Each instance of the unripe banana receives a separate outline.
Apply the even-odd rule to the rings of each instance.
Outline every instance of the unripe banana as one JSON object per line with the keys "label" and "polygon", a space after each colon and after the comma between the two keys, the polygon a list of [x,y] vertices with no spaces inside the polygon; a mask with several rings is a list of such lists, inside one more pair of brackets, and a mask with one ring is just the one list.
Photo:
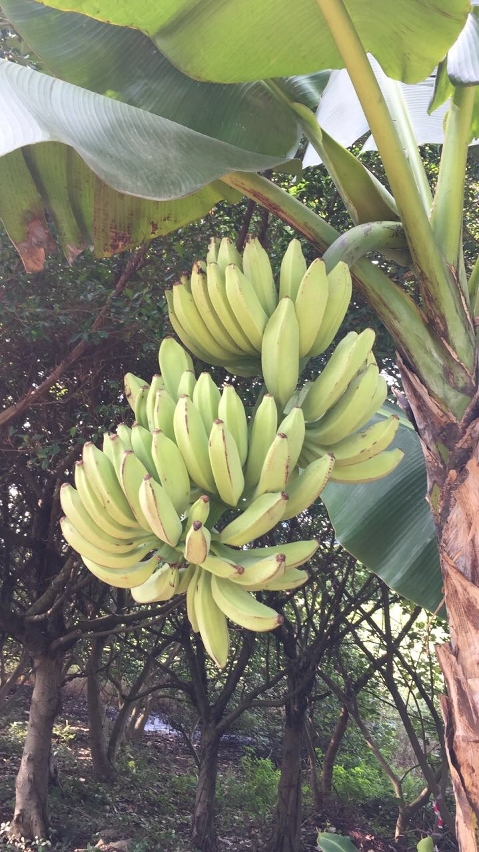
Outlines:
{"label": "unripe banana", "polygon": [[329,288],[325,264],[321,259],[317,258],[309,267],[304,275],[298,290],[294,304],[299,330],[299,354],[300,358],[308,356],[316,341],[322,325],[327,305]]}
{"label": "unripe banana", "polygon": [[278,405],[282,410],[295,390],[299,376],[299,330],[293,302],[289,297],[283,297],[279,302],[275,310],[269,319],[264,330],[262,342],[262,367],[265,384],[269,392],[274,396]]}
{"label": "unripe banana", "polygon": [[[334,445],[335,467],[349,466],[376,456],[387,448],[395,437],[399,424],[399,419],[395,414],[390,417],[379,421],[362,431],[356,432]],[[326,448],[321,448],[322,452],[326,452]]]}
{"label": "unripe banana", "polygon": [[146,406],[147,428],[151,431],[155,428],[154,421],[154,412],[156,401],[156,394],[158,390],[163,390],[165,387],[165,383],[163,377],[156,373],[152,378],[146,401]]}
{"label": "unripe banana", "polygon": [[254,499],[261,494],[268,492],[276,492],[285,490],[286,484],[292,469],[289,442],[285,433],[278,432],[270,446],[265,458],[261,471],[258,483],[253,496]]}
{"label": "unripe banana", "polygon": [[290,470],[292,471],[297,463],[303,446],[305,434],[305,424],[303,410],[299,407],[295,405],[281,422],[278,428],[278,433],[285,433],[288,439],[290,457]]}
{"label": "unripe banana", "polygon": [[206,270],[203,270],[196,262],[193,267],[191,279],[191,292],[196,306],[209,331],[222,347],[227,351],[231,353],[232,357],[242,354],[242,349],[238,346],[230,335],[221,321],[214,307],[209,294]]}
{"label": "unripe banana", "polygon": [[95,546],[91,542],[84,538],[67,518],[63,517],[60,521],[63,536],[71,547],[81,555],[95,562],[102,567],[111,568],[127,569],[138,563],[150,552],[154,549],[154,538],[153,536],[140,544],[135,540],[131,543],[130,549],[124,552],[119,553],[106,551]]}
{"label": "unripe banana", "polygon": [[274,439],[278,428],[278,419],[276,402],[272,394],[265,394],[258,407],[250,423],[249,430],[249,444],[245,475],[245,487],[249,489],[257,485],[263,464],[270,446]]}
{"label": "unripe banana", "polygon": [[256,547],[240,550],[236,550],[220,543],[216,541],[211,542],[214,553],[232,562],[236,562],[247,568],[258,561],[272,554],[281,554],[285,556],[285,569],[295,568],[307,562],[316,552],[319,546],[319,542],[315,539],[293,542],[265,547]]}
{"label": "unripe banana", "polygon": [[178,446],[160,430],[154,430],[152,434],[152,445],[151,450],[157,476],[161,484],[166,491],[179,515],[183,514],[189,506],[190,492],[190,478],[184,461]]}
{"label": "unripe banana", "polygon": [[86,476],[83,461],[76,461],[75,466],[74,477],[75,485],[88,514],[100,527],[103,531],[111,536],[129,540],[139,534],[138,524],[135,520],[127,527],[114,521],[101,503]]}
{"label": "unripe banana", "polygon": [[210,238],[207,252],[206,261],[207,264],[212,262],[216,263],[217,261],[218,254],[220,243],[221,242],[219,238],[212,236]]}
{"label": "unripe banana", "polygon": [[229,303],[238,323],[257,352],[261,352],[263,333],[269,317],[263,308],[252,284],[236,265],[231,264],[226,267],[225,273],[226,293]]}
{"label": "unripe banana", "polygon": [[182,455],[191,479],[203,490],[214,493],[216,489],[209,458],[208,445],[208,437],[200,413],[189,397],[183,395],[178,401],[175,409],[174,420],[175,439]]}
{"label": "unripe banana", "polygon": [[184,567],[179,567],[179,575],[178,584],[176,590],[177,595],[185,594],[191,581],[193,577],[195,572],[196,566],[192,564],[189,564]]}
{"label": "unripe banana", "polygon": [[[210,263],[207,267],[207,275],[208,291],[213,307],[221,322],[230,336],[241,351],[246,354],[255,356],[257,353],[255,348],[241,328],[230,305],[226,292],[226,283],[224,273],[216,263]],[[231,357],[224,362],[235,360]]]}
{"label": "unripe banana", "polygon": [[187,512],[186,533],[194,521],[199,521],[203,524],[206,524],[209,516],[211,502],[209,497],[206,495],[201,495],[194,503],[193,502]]}
{"label": "unripe banana", "polygon": [[202,372],[198,379],[193,392],[193,401],[201,415],[207,434],[209,434],[213,423],[218,417],[218,408],[221,397],[221,394],[217,386],[208,372]]}
{"label": "unripe banana", "polygon": [[135,422],[132,426],[131,433],[131,440],[132,450],[142,463],[149,474],[157,478],[157,473],[152,454],[152,433],[147,429]]}
{"label": "unripe banana", "polygon": [[199,627],[195,609],[195,601],[198,582],[202,569],[198,566],[194,566],[194,572],[186,591],[186,604],[187,616],[192,628],[195,633],[199,632]]}
{"label": "unripe banana", "polygon": [[211,575],[202,570],[197,579],[195,598],[195,613],[200,634],[206,650],[209,655],[215,662],[219,669],[225,668],[229,651],[229,634],[225,615],[213,599],[211,587]]}
{"label": "unripe banana", "polygon": [[307,395],[302,404],[305,421],[315,421],[324,415],[340,398],[356,374],[361,370],[374,342],[375,334],[372,329],[367,329],[358,335],[354,332],[347,334],[336,347],[323,370],[310,387]]}
{"label": "unripe banana", "polygon": [[345,392],[338,401],[311,429],[316,441],[327,447],[332,447],[340,441],[356,430],[358,423],[362,420],[364,411],[375,394],[379,376],[379,370],[375,364],[371,364],[360,372],[353,378]]}
{"label": "unripe banana", "polygon": [[140,389],[136,397],[134,411],[135,421],[143,427],[147,428],[148,424],[147,411],[147,404],[150,387],[146,382]]}
{"label": "unripe banana", "polygon": [[120,423],[116,429],[116,433],[122,442],[125,449],[132,449],[131,442],[131,427],[124,423]]}
{"label": "unripe banana", "polygon": [[331,477],[334,465],[334,456],[328,454],[308,465],[292,482],[288,484],[288,493],[289,499],[284,512],[283,519],[284,520],[294,517],[309,508],[316,500]]}
{"label": "unripe banana", "polygon": [[136,520],[133,514],[121,487],[112,464],[106,455],[102,452],[91,442],[87,442],[83,448],[83,463],[85,474],[102,506],[117,523],[130,527],[136,527]]}
{"label": "unripe banana", "polygon": [[158,565],[159,557],[155,555],[146,560],[138,563],[126,569],[110,568],[106,568],[100,565],[84,556],[81,557],[85,565],[91,573],[103,582],[118,588],[133,588],[142,584],[149,578]]}
{"label": "unripe banana", "polygon": [[165,489],[149,476],[145,476],[139,490],[139,499],[141,508],[153,532],[163,541],[173,547],[177,544],[182,532],[182,526],[181,521]]}
{"label": "unripe banana", "polygon": [[244,466],[248,452],[248,429],[246,413],[242,399],[231,384],[224,384],[220,400],[218,406],[218,418],[224,421],[225,425],[233,437],[237,447],[241,463]]}
{"label": "unripe banana", "polygon": [[175,440],[175,436],[173,422],[176,403],[166,389],[157,391],[153,413],[153,424],[154,428],[162,431],[170,440]]}
{"label": "unripe banana", "polygon": [[243,263],[242,258],[235,246],[229,238],[223,238],[220,243],[216,261],[221,271],[224,272],[226,268],[229,264],[235,264],[242,272],[243,268]]}
{"label": "unripe banana", "polygon": [[167,563],[162,563],[151,575],[144,583],[131,589],[131,593],[134,600],[138,603],[145,604],[168,600],[172,598],[176,591],[179,579],[179,574],[177,566],[172,566]]}
{"label": "unripe banana", "polygon": [[332,342],[342,323],[351,299],[352,291],[352,283],[349,268],[345,263],[339,262],[328,275],[328,301],[319,332],[315,341],[309,353],[310,357],[317,356],[327,349]]}
{"label": "unripe banana", "polygon": [[211,532],[199,521],[195,519],[191,525],[186,536],[184,548],[184,556],[187,561],[191,563],[201,565],[208,555],[211,541]]}
{"label": "unripe banana", "polygon": [[84,538],[97,548],[112,553],[130,552],[135,543],[140,544],[146,537],[140,529],[133,530],[130,539],[122,538],[108,534],[98,525],[88,513],[78,492],[69,483],[63,483],[60,489],[60,504],[65,515],[71,524],[80,534]]}
{"label": "unripe banana", "polygon": [[361,412],[361,416],[356,423],[355,429],[358,430],[362,429],[379,410],[386,400],[388,393],[388,385],[386,380],[383,376],[379,375],[374,393],[369,402],[365,404]]}
{"label": "unripe banana", "polygon": [[131,373],[126,373],[124,377],[124,391],[125,397],[133,412],[135,411],[136,400],[140,391],[145,385],[150,386],[143,379]]}
{"label": "unripe banana", "polygon": [[248,543],[263,535],[274,527],[282,518],[285,512],[288,496],[285,492],[263,494],[258,497],[236,518],[223,529],[219,536],[220,542],[231,545],[240,546]]}
{"label": "unripe banana", "polygon": [[230,620],[249,630],[260,632],[272,630],[283,623],[284,617],[258,601],[248,592],[235,583],[212,574],[211,579],[211,589],[213,597],[219,607]]}
{"label": "unripe banana", "polygon": [[194,390],[196,383],[196,379],[194,371],[185,371],[181,376],[178,386],[177,393],[178,398],[182,395],[186,395],[193,399]]}
{"label": "unripe banana", "polygon": [[258,239],[249,234],[243,252],[243,270],[245,275],[253,285],[256,294],[266,314],[270,316],[273,312],[277,304],[278,296],[275,284],[270,260],[268,255]]}
{"label": "unripe banana", "polygon": [[403,451],[398,448],[390,451],[385,451],[365,461],[359,462],[355,464],[343,467],[339,467],[333,471],[330,478],[332,482],[354,484],[372,481],[386,476],[394,470],[400,462],[404,455]]}
{"label": "unripe banana", "polygon": [[265,587],[270,582],[284,575],[286,559],[283,553],[273,553],[251,564],[241,573],[231,578],[232,582],[244,587],[256,585],[258,590]]}
{"label": "unripe banana", "polygon": [[152,529],[150,524],[142,509],[139,494],[142,483],[145,476],[150,475],[143,464],[133,451],[122,451],[117,474],[123,491],[134,515],[139,525],[146,531],[151,533]]}
{"label": "unripe banana", "polygon": [[197,308],[192,296],[181,283],[177,282],[173,286],[172,294],[174,311],[190,340],[194,340],[205,353],[210,353],[213,358],[221,363],[231,358],[232,353],[220,345],[206,325]]}
{"label": "unripe banana", "polygon": [[[176,402],[178,398],[178,387],[182,374],[186,371],[194,371],[192,359],[186,350],[172,337],[167,337],[162,340],[158,354],[161,377],[168,392],[173,401]],[[155,424],[155,428],[160,428]]]}
{"label": "unripe banana", "polygon": [[244,478],[241,461],[236,443],[228,428],[222,420],[217,419],[214,422],[210,432],[208,445],[211,468],[214,478],[217,491],[222,501],[229,506],[236,506],[244,490]]}
{"label": "unripe banana", "polygon": [[[240,574],[244,573],[244,568],[240,565],[229,559],[219,556],[214,553],[210,552],[202,563],[201,567],[205,570],[217,576],[229,579],[236,579]],[[214,547],[215,542],[212,542],[212,547]]]}
{"label": "unripe banana", "polygon": [[248,591],[259,591],[263,590],[270,591],[287,591],[296,589],[303,585],[307,581],[309,574],[305,571],[292,568],[286,570],[283,574],[276,577],[266,584],[253,584],[250,586],[242,586]]}
{"label": "unripe banana", "polygon": [[184,345],[192,353],[198,358],[207,363],[217,366],[222,366],[225,361],[224,357],[220,359],[215,358],[211,353],[200,345],[196,337],[186,330],[176,313],[174,308],[172,291],[167,290],[165,294],[170,322],[174,330]]}
{"label": "unripe banana", "polygon": [[294,301],[296,298],[299,287],[307,269],[307,264],[303,254],[300,241],[294,238],[289,244],[281,262],[280,273],[279,296],[280,300],[287,295]]}

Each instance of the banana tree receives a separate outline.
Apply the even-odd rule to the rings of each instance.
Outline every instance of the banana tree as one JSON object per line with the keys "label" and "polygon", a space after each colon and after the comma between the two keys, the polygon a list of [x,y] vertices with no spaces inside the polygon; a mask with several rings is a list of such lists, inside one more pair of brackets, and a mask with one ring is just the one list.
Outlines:
{"label": "banana tree", "polygon": [[[323,256],[329,268],[346,258],[357,286],[395,340],[404,392],[404,405],[421,439],[428,476],[428,497],[436,529],[451,638],[438,652],[448,691],[442,705],[457,812],[457,833],[462,852],[479,850],[479,540],[477,522],[479,483],[476,317],[478,313],[479,261],[467,271],[462,247],[462,215],[468,145],[477,131],[476,85],[479,81],[479,19],[469,0],[396,0],[395,4],[357,0],[263,0],[259,7],[250,0],[227,4],[220,0],[171,0],[167,3],[146,2],[134,8],[123,0],[4,0],[2,9],[42,61],[48,73],[0,62],[4,122],[0,131],[2,195],[0,214],[26,261],[38,269],[50,239],[42,208],[51,210],[63,248],[69,256],[93,239],[98,252],[117,250],[159,232],[153,225],[165,209],[165,229],[179,226],[171,217],[177,205],[184,205],[181,223],[202,213],[188,209],[198,193],[240,193],[267,207],[309,240]],[[347,68],[383,163],[389,189],[382,185],[360,162],[319,125],[313,110],[322,84],[317,70]],[[292,155],[299,135],[304,134],[327,168],[353,221],[344,235],[258,172],[278,166]],[[410,84],[425,81],[437,67],[432,108],[446,104],[447,115],[438,181],[433,194],[429,185],[398,79]],[[417,281],[417,300],[364,256],[374,249],[409,266]],[[129,223],[140,198],[150,205],[139,234],[119,224],[111,193],[122,207],[122,223]],[[387,76],[386,100],[367,55],[371,54]],[[111,239],[96,239],[99,219]]]}

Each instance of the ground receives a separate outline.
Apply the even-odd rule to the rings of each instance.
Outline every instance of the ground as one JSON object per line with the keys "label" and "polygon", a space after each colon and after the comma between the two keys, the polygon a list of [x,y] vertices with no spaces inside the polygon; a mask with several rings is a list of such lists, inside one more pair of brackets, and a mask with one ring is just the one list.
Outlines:
{"label": "ground", "polygon": [[[88,733],[84,695],[65,696],[61,715],[55,727],[54,744],[59,780],[50,792],[51,841],[47,843],[13,845],[7,841],[6,828],[12,813],[15,778],[28,711],[28,689],[13,696],[0,731],[0,849],[4,852],[22,852],[27,849],[45,852],[161,852],[189,852],[190,815],[195,795],[196,773],[193,757],[181,737],[163,732],[145,734],[140,744],[127,746],[120,756],[118,777],[112,785],[100,784],[93,779],[88,747]],[[221,852],[261,852],[269,830],[277,775],[273,765],[260,749],[261,763],[253,756],[246,771],[254,774],[246,779],[245,764],[240,764],[243,754],[254,755],[254,749],[240,738],[230,738],[221,747],[218,793],[218,824]],[[352,802],[335,802],[325,814],[313,814],[306,794],[306,802],[302,852],[317,852],[316,839],[318,830],[336,831],[350,836],[360,852],[412,852],[422,835],[420,830],[411,833],[407,841],[398,845],[393,841],[394,812],[390,817],[391,833],[378,832],[379,804],[360,808]],[[440,852],[454,852],[454,844],[444,841]]]}

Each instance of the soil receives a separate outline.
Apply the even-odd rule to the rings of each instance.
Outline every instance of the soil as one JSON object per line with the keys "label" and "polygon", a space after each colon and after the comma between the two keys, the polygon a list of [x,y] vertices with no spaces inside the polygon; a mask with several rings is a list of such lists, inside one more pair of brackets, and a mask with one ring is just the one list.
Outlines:
{"label": "soil", "polygon": [[[162,731],[144,734],[140,743],[126,746],[119,761],[118,776],[111,785],[101,784],[93,779],[89,751],[86,700],[79,690],[64,693],[62,712],[54,731],[54,747],[57,775],[50,793],[51,843],[13,844],[8,839],[8,821],[11,817],[14,798],[14,784],[28,710],[29,689],[21,686],[7,706],[4,729],[0,728],[0,852],[22,852],[27,849],[43,852],[131,852],[190,852],[190,814],[194,800],[196,769],[192,754],[184,739],[175,732]],[[238,799],[241,795],[240,759],[249,746],[248,739],[231,736],[222,743],[220,753],[218,805],[219,852],[260,852],[264,849],[271,821],[271,813],[246,813]],[[306,813],[302,833],[302,852],[317,852],[317,831],[327,831],[349,836],[360,852],[412,852],[425,832],[421,826],[399,842],[393,841],[394,813],[390,817],[391,834],[379,833],[371,828],[379,822],[381,803],[372,803],[368,807],[336,801],[323,813]],[[453,852],[456,846],[444,838],[440,852]]]}

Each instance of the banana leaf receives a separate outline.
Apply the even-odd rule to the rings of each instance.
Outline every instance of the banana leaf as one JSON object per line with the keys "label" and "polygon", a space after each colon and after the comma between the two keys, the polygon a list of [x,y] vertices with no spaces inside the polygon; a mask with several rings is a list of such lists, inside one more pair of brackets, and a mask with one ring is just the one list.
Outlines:
{"label": "banana leaf", "polygon": [[370,570],[377,574],[391,588],[407,599],[434,613],[440,605],[442,598],[442,581],[436,532],[426,496],[426,470],[419,439],[413,428],[395,406],[388,404],[377,417],[398,414],[401,422],[393,446],[401,447],[406,455],[390,476],[373,482],[356,485],[329,483],[321,495],[340,543]]}

